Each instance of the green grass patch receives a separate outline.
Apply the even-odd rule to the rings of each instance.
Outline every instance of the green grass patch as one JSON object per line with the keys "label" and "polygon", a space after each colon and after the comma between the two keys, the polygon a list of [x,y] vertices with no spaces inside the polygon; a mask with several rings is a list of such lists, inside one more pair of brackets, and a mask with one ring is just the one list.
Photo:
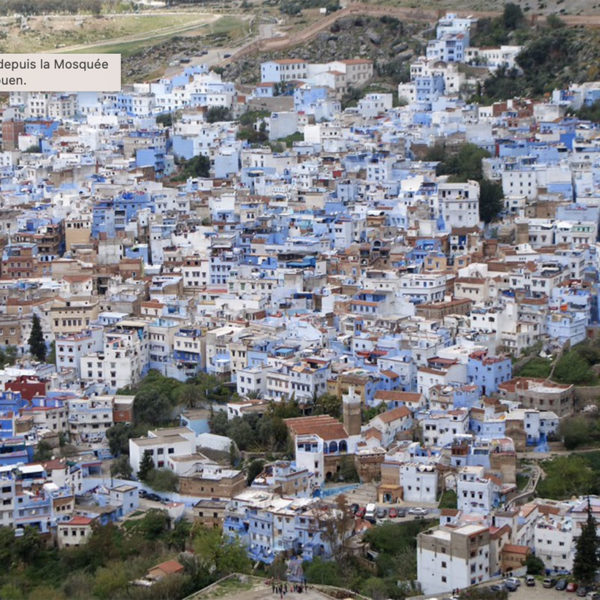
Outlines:
{"label": "green grass patch", "polygon": [[518,490],[521,491],[525,489],[528,483],[530,478],[526,475],[521,473],[518,473],[516,477],[516,482]]}
{"label": "green grass patch", "polygon": [[440,500],[439,505],[439,509],[457,509],[457,493],[453,490],[445,490]]}
{"label": "green grass patch", "polygon": [[535,357],[528,361],[518,372],[518,376],[524,377],[547,378],[551,372],[552,362],[553,360],[539,357]]}
{"label": "green grass patch", "polygon": [[598,494],[600,490],[600,451],[591,453],[573,454],[566,456],[559,456],[547,461],[542,462],[541,466],[546,476],[539,481],[536,491],[537,495],[544,498],[559,499],[568,499],[574,496],[590,494]]}
{"label": "green grass patch", "polygon": [[240,18],[228,15],[220,18],[209,27],[212,34],[226,34],[231,38],[247,34],[249,30],[249,25],[248,21],[240,19]]}

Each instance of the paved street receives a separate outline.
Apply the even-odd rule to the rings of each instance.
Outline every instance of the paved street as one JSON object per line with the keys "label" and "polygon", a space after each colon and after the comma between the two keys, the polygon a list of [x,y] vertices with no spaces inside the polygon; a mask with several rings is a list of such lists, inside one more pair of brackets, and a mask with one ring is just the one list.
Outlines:
{"label": "paved street", "polygon": [[509,600],[555,600],[571,598],[575,598],[577,596],[573,593],[568,593],[564,591],[559,591],[552,589],[547,589],[542,587],[541,582],[537,582],[536,586],[528,587],[522,584],[517,591],[509,594]]}

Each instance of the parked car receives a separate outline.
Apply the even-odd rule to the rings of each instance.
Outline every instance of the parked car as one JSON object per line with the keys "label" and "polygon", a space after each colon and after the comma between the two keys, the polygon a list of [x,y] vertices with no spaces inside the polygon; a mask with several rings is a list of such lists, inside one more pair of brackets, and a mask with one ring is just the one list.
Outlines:
{"label": "parked car", "polygon": [[600,600],[600,592],[592,591],[591,591],[586,595],[586,599],[589,600]]}
{"label": "parked car", "polygon": [[578,587],[579,587],[577,583],[573,582],[569,582],[566,587],[566,591],[572,593],[577,591]]}
{"label": "parked car", "polygon": [[559,591],[564,591],[566,588],[568,583],[567,580],[567,579],[562,578],[564,579],[559,579],[555,586],[555,589]]}
{"label": "parked car", "polygon": [[143,489],[139,489],[138,494],[140,498],[147,498],[148,493],[147,491]]}
{"label": "parked car", "polygon": [[225,59],[231,57],[231,54],[229,53],[225,53],[223,56]]}
{"label": "parked car", "polygon": [[420,507],[413,507],[408,510],[408,514],[418,516],[423,516],[428,514],[428,509]]}
{"label": "parked car", "polygon": [[576,596],[579,597],[586,598],[588,594],[588,591],[592,591],[587,588],[588,587],[582,586],[581,586],[577,589]]}
{"label": "parked car", "polygon": [[360,505],[356,503],[354,503],[351,505],[351,509],[352,513],[356,515],[360,507]]}
{"label": "parked car", "polygon": [[370,503],[366,505],[366,509],[365,518],[368,520],[374,519],[376,514],[377,507],[374,503]]}
{"label": "parked car", "polygon": [[503,586],[498,584],[494,584],[488,589],[493,592],[500,592],[503,590]]}
{"label": "parked car", "polygon": [[525,584],[528,586],[535,586],[536,582],[534,577],[531,575],[527,575],[525,579]]}
{"label": "parked car", "polygon": [[512,592],[514,592],[518,590],[519,586],[512,581],[506,580],[504,583],[504,587],[507,591]]}
{"label": "parked car", "polygon": [[407,510],[401,508],[397,509],[397,516],[400,517],[405,517],[406,515],[406,511]]}
{"label": "parked car", "polygon": [[356,512],[356,516],[360,518],[364,518],[365,516],[366,511],[365,507],[359,507],[357,511]]}
{"label": "parked car", "polygon": [[395,507],[390,508],[390,509],[388,514],[390,518],[397,518],[398,516],[398,511]]}
{"label": "parked car", "polygon": [[543,580],[543,587],[546,588],[553,588],[556,584],[556,580],[553,578],[548,577]]}
{"label": "parked car", "polygon": [[387,515],[387,511],[385,508],[381,507],[378,507],[376,511],[376,517],[380,519],[385,518]]}
{"label": "parked car", "polygon": [[505,583],[507,582],[511,584],[518,586],[516,587],[520,586],[521,582],[520,581],[517,577],[509,577],[505,579]]}
{"label": "parked car", "polygon": [[146,499],[157,502],[161,502],[162,499],[161,498],[158,494],[154,493],[147,493],[146,498]]}

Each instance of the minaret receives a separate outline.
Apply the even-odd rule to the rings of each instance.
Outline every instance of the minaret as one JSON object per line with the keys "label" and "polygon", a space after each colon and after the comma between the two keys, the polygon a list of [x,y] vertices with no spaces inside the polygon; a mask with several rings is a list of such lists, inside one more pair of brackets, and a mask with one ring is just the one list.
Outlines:
{"label": "minaret", "polygon": [[361,411],[361,399],[343,397],[343,424],[349,436],[359,435],[361,431],[362,418]]}

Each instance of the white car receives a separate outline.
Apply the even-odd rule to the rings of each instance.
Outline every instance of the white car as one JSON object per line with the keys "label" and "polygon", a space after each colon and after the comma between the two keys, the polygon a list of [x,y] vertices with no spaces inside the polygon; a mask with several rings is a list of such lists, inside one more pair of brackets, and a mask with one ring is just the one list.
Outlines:
{"label": "white car", "polygon": [[423,516],[427,514],[428,514],[428,509],[419,507],[413,507],[408,510],[408,514],[418,516]]}

